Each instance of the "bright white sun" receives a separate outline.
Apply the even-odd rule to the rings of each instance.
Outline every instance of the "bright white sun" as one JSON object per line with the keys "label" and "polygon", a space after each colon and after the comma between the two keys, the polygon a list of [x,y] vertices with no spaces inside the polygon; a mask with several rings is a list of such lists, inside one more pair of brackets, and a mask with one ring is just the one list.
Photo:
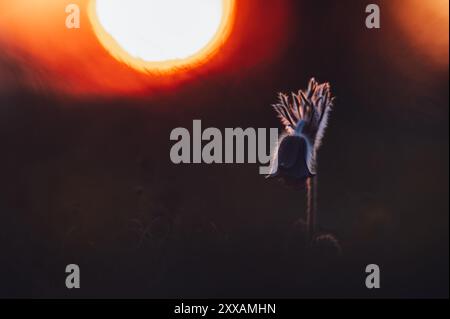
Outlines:
{"label": "bright white sun", "polygon": [[234,0],[96,0],[92,0],[90,8],[90,17],[96,34],[100,41],[111,54],[120,60],[139,69],[147,70],[156,69],[163,70],[196,62],[211,55],[228,34],[233,8]]}

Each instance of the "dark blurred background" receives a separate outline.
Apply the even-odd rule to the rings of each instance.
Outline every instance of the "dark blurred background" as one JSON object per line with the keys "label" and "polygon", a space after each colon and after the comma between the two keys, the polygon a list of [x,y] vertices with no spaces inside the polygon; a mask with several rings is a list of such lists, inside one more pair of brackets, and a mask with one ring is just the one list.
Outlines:
{"label": "dark blurred background", "polygon": [[[382,9],[382,29],[372,30],[365,29],[365,1],[292,1],[294,10],[289,40],[281,55],[251,68],[204,76],[177,89],[176,93],[161,93],[146,98],[64,97],[27,87],[20,82],[4,81],[0,96],[0,297],[151,297],[155,298],[268,297],[272,298],[329,297],[448,297],[449,278],[448,197],[449,174],[448,107],[448,45],[446,61],[436,61],[408,39],[396,22],[399,8],[390,1],[377,1]],[[280,127],[271,106],[276,100],[277,92],[289,92],[304,88],[311,76],[330,82],[337,100],[320,156],[319,194],[319,219],[322,230],[334,234],[339,240],[343,253],[340,257],[327,250],[316,255],[305,251],[302,228],[297,221],[305,215],[305,194],[282,186],[259,175],[257,165],[173,165],[169,158],[171,130],[179,126],[191,128],[193,119],[201,119],[204,127]],[[81,290],[70,291],[65,288],[65,266],[71,262],[81,266]],[[374,263],[381,267],[381,290],[369,291],[365,286],[365,266]],[[0,72],[19,78],[23,68],[0,52]]]}

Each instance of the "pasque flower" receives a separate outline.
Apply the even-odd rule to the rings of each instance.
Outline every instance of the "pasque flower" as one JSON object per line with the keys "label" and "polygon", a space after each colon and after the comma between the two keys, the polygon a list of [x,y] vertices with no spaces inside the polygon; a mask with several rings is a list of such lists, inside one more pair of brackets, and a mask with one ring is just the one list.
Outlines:
{"label": "pasque flower", "polygon": [[289,96],[284,94],[280,94],[278,103],[273,106],[285,128],[285,132],[280,140],[278,148],[275,154],[276,158],[269,177],[280,178],[289,184],[300,185],[304,185],[307,179],[317,174],[317,152],[321,145],[322,141],[328,122],[330,111],[332,110],[334,98],[332,97],[330,85],[328,83],[320,84],[312,77],[306,91],[299,90],[298,94],[293,93]]}

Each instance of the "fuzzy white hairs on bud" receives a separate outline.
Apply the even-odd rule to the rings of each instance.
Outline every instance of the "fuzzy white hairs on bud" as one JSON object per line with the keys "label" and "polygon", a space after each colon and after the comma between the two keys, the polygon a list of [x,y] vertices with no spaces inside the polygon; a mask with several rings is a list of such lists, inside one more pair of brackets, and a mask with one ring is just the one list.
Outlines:
{"label": "fuzzy white hairs on bud", "polygon": [[301,90],[297,94],[293,93],[289,96],[280,92],[278,104],[272,105],[276,112],[288,135],[296,135],[305,137],[308,144],[308,149],[307,164],[310,171],[315,175],[317,171],[317,152],[321,145],[328,124],[329,114],[333,107],[334,99],[331,92],[331,87],[329,83],[319,84],[313,77],[309,82],[306,92]]}

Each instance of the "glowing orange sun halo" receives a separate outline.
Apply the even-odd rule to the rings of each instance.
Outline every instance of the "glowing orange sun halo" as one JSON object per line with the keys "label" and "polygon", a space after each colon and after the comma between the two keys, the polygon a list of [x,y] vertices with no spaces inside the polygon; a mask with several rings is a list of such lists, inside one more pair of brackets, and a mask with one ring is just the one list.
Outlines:
{"label": "glowing orange sun halo", "polygon": [[[235,0],[215,0],[216,7],[211,6],[211,0],[199,0],[191,1],[191,7],[184,6],[178,13],[178,19],[173,17],[174,12],[173,5],[182,5],[190,2],[185,0],[151,0],[146,2],[142,0],[132,0],[116,3],[116,8],[101,9],[100,5],[110,5],[113,1],[108,3],[103,0],[90,0],[88,10],[89,18],[95,34],[100,42],[113,57],[139,71],[149,73],[170,73],[200,65],[210,60],[212,56],[216,53],[229,37],[234,20],[235,10]],[[176,25],[180,20],[186,22],[187,18],[192,25],[197,24],[197,29],[191,29],[187,37],[181,37],[178,35],[188,29],[186,25]],[[146,8],[157,9],[152,12],[153,19],[145,16],[145,12],[141,11]],[[128,11],[122,15],[121,6],[130,6],[134,1],[134,8],[127,7]],[[165,37],[166,30],[161,30],[165,27],[171,29],[171,37]],[[186,46],[193,45],[191,40],[196,40],[197,47],[186,49]],[[194,13],[193,9],[200,9],[196,15],[190,17],[187,15]],[[153,30],[153,35],[145,34],[146,30]],[[147,46],[139,48],[140,43]],[[172,18],[171,25],[166,24]],[[172,7],[167,6],[170,1]],[[117,21],[121,20],[122,26]],[[106,10],[100,13],[99,10]],[[155,39],[150,38],[152,35]]]}

